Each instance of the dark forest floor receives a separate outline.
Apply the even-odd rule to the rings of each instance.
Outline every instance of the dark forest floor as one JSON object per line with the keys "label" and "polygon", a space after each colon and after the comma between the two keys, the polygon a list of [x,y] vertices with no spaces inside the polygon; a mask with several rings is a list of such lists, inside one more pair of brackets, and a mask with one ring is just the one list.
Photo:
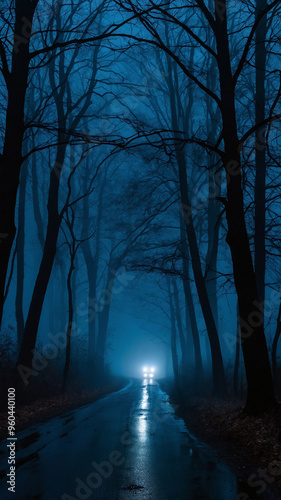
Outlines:
{"label": "dark forest floor", "polygon": [[[245,492],[245,496],[240,499],[247,499],[263,498],[262,493],[266,494],[268,488],[281,496],[281,409],[270,413],[266,413],[258,417],[242,416],[241,413],[243,408],[242,403],[236,400],[221,401],[208,397],[201,398],[195,397],[191,400],[176,392],[171,383],[165,381],[162,385],[164,390],[168,393],[177,415],[183,418],[190,432],[216,449],[219,456],[235,473],[241,485],[241,491]],[[277,400],[281,402],[281,396]]]}
{"label": "dark forest floor", "polygon": [[[93,402],[110,393],[121,389],[128,383],[128,379],[119,378],[115,378],[98,387],[73,393],[58,394],[54,396],[38,398],[34,401],[24,405],[16,406],[16,433],[26,429],[30,426],[39,423],[44,422],[52,418],[59,416],[68,411]],[[7,437],[7,410],[0,410],[0,441]]]}

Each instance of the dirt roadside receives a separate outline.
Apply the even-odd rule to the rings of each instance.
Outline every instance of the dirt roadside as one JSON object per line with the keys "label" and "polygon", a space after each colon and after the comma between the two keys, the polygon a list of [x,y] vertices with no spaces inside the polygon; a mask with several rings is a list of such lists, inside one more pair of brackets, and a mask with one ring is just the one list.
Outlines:
{"label": "dirt roadside", "polygon": [[[120,390],[127,385],[128,381],[129,380],[120,378],[108,383],[102,387],[73,394],[62,394],[46,398],[41,398],[27,405],[16,407],[16,433],[17,433],[35,424],[47,421],[55,417],[59,416],[68,411],[91,403],[110,393]],[[0,412],[0,441],[7,438],[7,411],[4,410]]]}
{"label": "dirt roadside", "polygon": [[233,401],[215,401],[211,398],[196,398],[191,401],[185,401],[182,396],[176,395],[168,384],[164,383],[162,387],[168,394],[171,402],[175,409],[176,414],[184,420],[189,431],[201,440],[215,448],[219,458],[233,470],[238,480],[238,492],[237,500],[261,500],[271,498],[275,500],[281,499],[281,410],[272,412],[259,417],[241,416],[242,406]]}

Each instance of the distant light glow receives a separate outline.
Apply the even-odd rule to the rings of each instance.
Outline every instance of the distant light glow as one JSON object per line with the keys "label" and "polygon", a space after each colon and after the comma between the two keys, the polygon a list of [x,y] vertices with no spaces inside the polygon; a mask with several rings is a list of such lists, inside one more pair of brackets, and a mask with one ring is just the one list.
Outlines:
{"label": "distant light glow", "polygon": [[145,379],[149,378],[151,383],[155,373],[155,367],[153,366],[150,367],[146,365],[146,366],[143,367],[143,376]]}

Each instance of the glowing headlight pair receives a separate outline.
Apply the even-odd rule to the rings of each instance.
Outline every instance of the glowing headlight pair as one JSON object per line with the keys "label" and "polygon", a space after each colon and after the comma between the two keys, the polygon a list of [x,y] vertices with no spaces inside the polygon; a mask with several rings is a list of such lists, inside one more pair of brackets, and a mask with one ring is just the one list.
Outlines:
{"label": "glowing headlight pair", "polygon": [[154,376],[155,369],[154,367],[148,368],[149,367],[145,367],[143,368],[144,376],[145,378],[150,377],[148,378],[153,378]]}

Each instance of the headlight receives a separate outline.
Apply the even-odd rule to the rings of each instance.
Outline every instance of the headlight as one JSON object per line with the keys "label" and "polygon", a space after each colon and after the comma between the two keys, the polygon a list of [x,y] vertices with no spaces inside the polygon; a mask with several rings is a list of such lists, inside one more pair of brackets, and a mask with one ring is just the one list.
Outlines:
{"label": "headlight", "polygon": [[155,373],[155,367],[150,367],[146,365],[147,366],[144,366],[142,370],[143,372],[143,376],[144,378],[148,378],[152,379],[154,377]]}

